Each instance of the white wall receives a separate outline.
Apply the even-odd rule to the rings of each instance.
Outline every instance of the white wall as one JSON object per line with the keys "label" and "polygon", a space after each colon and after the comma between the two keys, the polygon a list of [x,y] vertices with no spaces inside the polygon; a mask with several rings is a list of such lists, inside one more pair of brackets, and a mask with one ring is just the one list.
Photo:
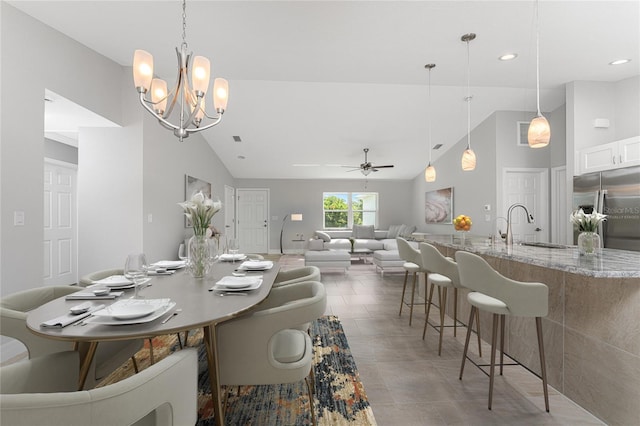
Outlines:
{"label": "white wall", "polygon": [[640,76],[630,78],[615,83],[615,105],[614,105],[616,129],[615,139],[620,140],[640,135]]}
{"label": "white wall", "polygon": [[[55,91],[116,123],[121,123],[119,90],[120,84],[120,66],[13,8],[4,2],[0,2],[1,14],[1,44],[2,68],[1,83],[2,103],[12,108],[2,108],[0,136],[2,151],[0,162],[2,204],[1,219],[1,254],[0,289],[3,294],[43,285],[43,209],[44,105],[45,87]],[[25,215],[25,226],[13,226],[14,211],[23,211]]]}
{"label": "white wall", "polygon": [[270,250],[279,252],[279,238],[284,216],[291,213],[303,213],[303,222],[295,222],[287,221],[283,238],[283,246],[285,250],[292,250],[296,248],[291,241],[297,233],[303,233],[305,239],[312,237],[314,231],[323,229],[323,192],[377,192],[379,196],[379,208],[378,229],[387,229],[390,225],[403,223],[417,225],[412,222],[411,208],[412,203],[411,181],[398,181],[368,180],[365,187],[364,175],[362,179],[354,180],[281,180],[241,179],[237,180],[237,188],[270,188],[270,194],[271,217],[270,224]]}

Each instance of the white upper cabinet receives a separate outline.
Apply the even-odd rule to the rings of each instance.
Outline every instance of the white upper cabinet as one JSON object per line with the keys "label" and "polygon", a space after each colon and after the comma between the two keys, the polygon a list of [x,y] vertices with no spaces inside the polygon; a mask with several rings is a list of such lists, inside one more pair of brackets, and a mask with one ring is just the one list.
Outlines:
{"label": "white upper cabinet", "polygon": [[579,151],[579,159],[580,163],[579,172],[581,174],[614,169],[636,165],[640,165],[640,136],[634,137],[609,143],[583,149]]}

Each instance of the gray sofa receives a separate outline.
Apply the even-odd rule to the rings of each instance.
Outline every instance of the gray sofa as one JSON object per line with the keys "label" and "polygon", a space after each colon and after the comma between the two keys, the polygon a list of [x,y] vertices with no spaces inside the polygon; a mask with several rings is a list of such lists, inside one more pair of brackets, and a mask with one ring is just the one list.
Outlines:
{"label": "gray sofa", "polygon": [[[390,268],[401,268],[404,262],[400,257],[397,248],[396,237],[401,236],[407,236],[415,231],[415,227],[406,225],[396,225],[387,230],[358,229],[352,230],[330,230],[316,231],[314,238],[309,241],[308,250],[351,250],[351,244],[348,238],[354,238],[354,249],[368,249],[373,252],[372,261],[376,266],[376,270],[382,274]],[[418,243],[411,242],[416,248],[418,247]],[[366,238],[359,238],[364,235]]]}

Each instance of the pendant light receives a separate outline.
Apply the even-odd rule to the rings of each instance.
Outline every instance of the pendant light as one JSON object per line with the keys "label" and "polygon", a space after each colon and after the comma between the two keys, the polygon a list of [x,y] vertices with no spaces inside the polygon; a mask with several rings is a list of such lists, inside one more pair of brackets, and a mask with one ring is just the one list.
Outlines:
{"label": "pendant light", "polygon": [[542,114],[540,108],[539,59],[539,28],[538,5],[538,0],[536,0],[535,14],[536,20],[536,85],[537,107],[537,115],[531,122],[528,131],[528,143],[531,148],[539,148],[547,146],[550,140],[550,126],[546,118]]}
{"label": "pendant light", "polygon": [[434,182],[436,179],[436,171],[435,167],[431,165],[432,153],[432,134],[431,121],[432,117],[431,100],[431,70],[437,65],[433,64],[428,64],[424,66],[429,70],[428,89],[428,122],[429,130],[428,128],[429,151],[429,162],[427,167],[425,170],[425,182]]}
{"label": "pendant light", "polygon": [[471,115],[470,110],[472,97],[470,94],[470,65],[469,42],[476,38],[476,33],[469,33],[461,36],[461,41],[462,41],[467,43],[467,96],[465,99],[467,103],[467,146],[462,156],[461,163],[463,171],[473,171],[476,166],[476,156],[470,145],[470,117]]}

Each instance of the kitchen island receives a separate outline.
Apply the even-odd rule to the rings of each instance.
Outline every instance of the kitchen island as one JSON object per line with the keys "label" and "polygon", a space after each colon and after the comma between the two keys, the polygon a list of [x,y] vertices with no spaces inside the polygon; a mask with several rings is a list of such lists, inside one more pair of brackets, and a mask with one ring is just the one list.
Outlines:
{"label": "kitchen island", "polygon": [[[576,246],[559,246],[551,248],[516,244],[508,248],[502,241],[491,242],[488,238],[470,235],[420,235],[418,238],[434,245],[446,256],[454,257],[457,250],[464,250],[481,255],[489,264],[503,275],[516,280],[544,282],[549,288],[549,312],[543,323],[548,382],[553,387],[607,423],[623,425],[637,424],[640,417],[640,252],[605,249],[595,257],[579,256]],[[535,324],[533,319],[508,317],[505,334],[505,353],[539,375]],[[466,301],[465,290],[459,300],[459,318],[467,320],[470,307]],[[482,313],[481,318],[481,330],[484,336],[490,336],[491,314]]]}

